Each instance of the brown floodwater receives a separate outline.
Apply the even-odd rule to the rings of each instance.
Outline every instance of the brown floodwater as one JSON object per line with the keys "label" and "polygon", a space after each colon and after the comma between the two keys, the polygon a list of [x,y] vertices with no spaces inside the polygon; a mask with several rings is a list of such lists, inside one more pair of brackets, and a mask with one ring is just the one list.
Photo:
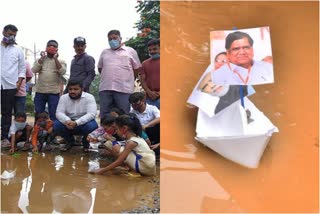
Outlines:
{"label": "brown floodwater", "polygon": [[9,180],[1,180],[1,213],[81,213],[104,213],[125,211],[143,207],[153,207],[154,203],[153,196],[155,192],[159,193],[159,189],[152,180],[156,177],[138,177],[120,170],[116,170],[106,175],[94,175],[88,173],[88,161],[98,156],[92,154],[66,153],[60,154],[55,152],[34,154],[26,152],[19,152],[20,155],[16,156],[8,155],[4,150],[1,155],[1,173],[5,170],[16,170],[16,176]]}
{"label": "brown floodwater", "polygon": [[[161,84],[162,90],[161,119],[161,160],[160,164],[161,184],[161,212],[198,212],[263,213],[279,212],[294,213],[319,212],[319,107],[319,2],[251,2],[169,1],[161,1]],[[273,135],[264,153],[257,169],[249,169],[235,164],[194,140],[195,134],[197,109],[186,108],[186,102],[193,89],[210,62],[209,32],[213,30],[229,30],[236,26],[238,29],[245,28],[261,27],[270,26],[275,79],[275,83],[255,86],[256,93],[249,98],[280,130]]]}

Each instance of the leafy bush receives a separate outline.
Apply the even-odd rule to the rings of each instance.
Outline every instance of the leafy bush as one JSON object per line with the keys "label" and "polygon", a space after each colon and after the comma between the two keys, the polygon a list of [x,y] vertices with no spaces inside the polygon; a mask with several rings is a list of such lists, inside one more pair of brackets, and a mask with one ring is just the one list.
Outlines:
{"label": "leafy bush", "polygon": [[100,74],[97,74],[92,82],[90,86],[89,92],[95,97],[96,102],[98,106],[98,108],[100,103],[99,96],[99,90],[100,78]]}
{"label": "leafy bush", "polygon": [[30,113],[32,116],[34,113],[34,104],[32,98],[32,96],[28,94],[27,93],[26,100],[26,113]]}
{"label": "leafy bush", "polygon": [[136,7],[137,11],[140,15],[140,20],[135,24],[134,28],[138,29],[139,33],[134,37],[130,38],[126,43],[126,45],[132,47],[137,51],[140,61],[142,62],[150,57],[149,56],[147,45],[148,41],[152,39],[160,39],[160,1],[138,0],[138,4]]}

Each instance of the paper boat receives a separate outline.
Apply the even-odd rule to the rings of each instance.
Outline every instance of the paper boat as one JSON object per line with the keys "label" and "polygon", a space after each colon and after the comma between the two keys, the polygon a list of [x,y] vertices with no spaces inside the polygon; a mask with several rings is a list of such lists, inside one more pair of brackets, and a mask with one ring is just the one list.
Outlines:
{"label": "paper boat", "polygon": [[[246,97],[244,98],[245,108],[243,108],[239,100],[212,117],[210,117],[199,108],[198,114],[197,125],[196,131],[198,135],[194,138],[198,141],[226,158],[248,168],[257,168],[264,151],[273,133],[279,131],[262,112],[257,109],[253,103]],[[252,122],[248,123],[247,117],[245,109],[248,109],[251,113]]]}
{"label": "paper boat", "polygon": [[16,170],[12,170],[14,171],[10,170],[10,171],[4,170],[4,172],[0,175],[1,177],[1,179],[8,180],[6,179],[10,179],[14,177],[16,173]]}

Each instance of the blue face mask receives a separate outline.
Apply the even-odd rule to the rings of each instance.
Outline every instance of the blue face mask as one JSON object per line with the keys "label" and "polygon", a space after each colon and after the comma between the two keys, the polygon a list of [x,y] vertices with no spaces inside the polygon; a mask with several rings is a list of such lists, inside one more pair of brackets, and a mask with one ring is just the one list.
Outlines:
{"label": "blue face mask", "polygon": [[157,54],[150,55],[152,59],[159,59],[160,58],[160,54],[159,53],[155,53]]}
{"label": "blue face mask", "polygon": [[4,36],[2,41],[8,44],[15,44],[15,36],[12,35],[8,37]]}
{"label": "blue face mask", "polygon": [[15,122],[17,121],[14,122],[17,130],[23,130],[25,128],[26,124],[26,122]]}
{"label": "blue face mask", "polygon": [[111,40],[110,39],[109,44],[111,48],[111,49],[115,49],[119,47],[120,46],[120,42],[117,40]]}

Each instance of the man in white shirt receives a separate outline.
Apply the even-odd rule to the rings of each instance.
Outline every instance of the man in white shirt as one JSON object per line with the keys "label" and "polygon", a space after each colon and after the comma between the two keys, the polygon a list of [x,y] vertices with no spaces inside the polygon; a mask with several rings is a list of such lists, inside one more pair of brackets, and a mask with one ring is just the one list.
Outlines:
{"label": "man in white shirt", "polygon": [[237,31],[229,34],[226,38],[226,42],[225,47],[227,51],[227,56],[229,61],[224,65],[212,73],[212,80],[214,84],[221,85],[250,85],[272,83],[274,82],[273,69],[273,64],[263,61],[254,61],[253,39],[246,33]]}
{"label": "man in white shirt", "polygon": [[62,148],[62,151],[66,151],[70,149],[73,145],[74,141],[73,135],[80,135],[84,137],[82,139],[83,149],[84,152],[88,152],[89,147],[89,143],[87,140],[87,135],[99,127],[95,119],[97,111],[97,107],[96,102],[93,95],[83,92],[82,85],[79,81],[69,81],[67,87],[68,93],[61,96],[57,107],[56,114],[57,119],[54,123],[54,130],[55,134],[62,136],[67,142],[64,148]]}
{"label": "man in white shirt", "polygon": [[0,57],[1,73],[1,136],[2,144],[8,143],[8,134],[11,123],[12,117],[12,111],[14,107],[15,95],[18,89],[20,89],[21,84],[26,75],[26,71],[24,55],[21,48],[16,45],[15,39],[18,30],[16,26],[10,24],[5,26],[3,30],[3,38],[1,42],[1,52]]}

